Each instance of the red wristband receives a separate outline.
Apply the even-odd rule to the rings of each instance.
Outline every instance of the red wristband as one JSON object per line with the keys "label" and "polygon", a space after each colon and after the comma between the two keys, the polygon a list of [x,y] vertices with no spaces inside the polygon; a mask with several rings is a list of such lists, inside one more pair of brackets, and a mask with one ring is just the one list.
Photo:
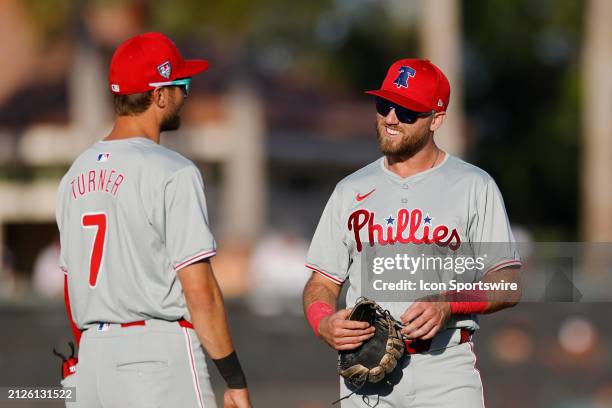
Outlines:
{"label": "red wristband", "polygon": [[487,302],[451,302],[450,305],[451,309],[451,313],[455,315],[460,314],[469,314],[480,313],[485,312],[487,308],[489,303]]}
{"label": "red wristband", "polygon": [[333,314],[333,309],[330,305],[323,301],[316,301],[311,304],[308,308],[306,314],[307,319],[315,334],[318,338],[320,335],[318,328],[320,320],[325,317]]}
{"label": "red wristband", "polygon": [[454,314],[472,314],[485,312],[489,304],[486,291],[482,290],[465,290],[467,291],[455,292],[446,292],[446,298],[450,301],[451,313]]}

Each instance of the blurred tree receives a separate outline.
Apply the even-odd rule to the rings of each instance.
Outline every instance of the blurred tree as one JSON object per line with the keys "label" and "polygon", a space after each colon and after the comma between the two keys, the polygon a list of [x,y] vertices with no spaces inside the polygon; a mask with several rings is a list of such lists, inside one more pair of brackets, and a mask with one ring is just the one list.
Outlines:
{"label": "blurred tree", "polygon": [[[464,32],[463,54],[464,94],[469,139],[468,158],[488,171],[496,178],[504,194],[512,221],[530,226],[537,239],[576,239],[578,214],[578,159],[580,154],[579,61],[584,5],[581,0],[464,0],[461,4],[462,25]],[[145,10],[146,28],[165,32],[179,41],[184,40],[214,48],[235,67],[242,68],[246,74],[306,84],[311,88],[363,99],[362,90],[378,87],[390,62],[401,57],[420,55],[416,37],[417,13],[413,2],[398,0],[316,0],[305,2],[230,0],[212,3],[195,0],[151,0],[140,2]],[[33,25],[42,37],[50,41],[70,29],[68,22],[75,14],[75,5],[97,5],[131,3],[126,0],[85,0],[78,2],[67,0],[24,0],[32,17]]]}
{"label": "blurred tree", "polygon": [[31,26],[33,30],[37,33],[37,36],[43,45],[47,45],[66,35],[68,27],[70,29],[70,19],[75,7],[75,2],[72,0],[24,0],[23,3],[30,18]]}
{"label": "blurred tree", "polygon": [[464,48],[466,111],[472,130],[473,144],[472,159],[495,177],[501,187],[512,220],[528,226],[539,240],[571,240],[577,238],[578,202],[578,170],[580,123],[579,96],[579,49],[582,26],[583,4],[577,0],[544,0],[538,1],[474,0],[463,3],[465,38]]}
{"label": "blurred tree", "polygon": [[212,44],[246,64],[253,70],[274,75],[287,76],[318,85],[323,89],[339,90],[357,93],[378,85],[385,72],[388,63],[402,55],[415,55],[414,29],[404,21],[391,18],[389,8],[382,2],[374,2],[370,0],[320,0],[293,3],[280,0],[263,0],[256,2],[245,0],[232,0],[216,3],[214,7],[198,0],[177,0],[172,2],[153,0],[150,6],[150,22],[152,27],[175,35],[179,38],[198,38],[207,43]]}

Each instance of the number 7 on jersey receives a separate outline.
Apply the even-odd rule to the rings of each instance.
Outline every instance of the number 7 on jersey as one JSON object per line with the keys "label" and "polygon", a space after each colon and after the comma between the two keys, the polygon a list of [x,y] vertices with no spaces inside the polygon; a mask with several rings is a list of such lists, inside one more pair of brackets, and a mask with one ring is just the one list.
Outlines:
{"label": "number 7 on jersey", "polygon": [[106,237],[107,225],[107,213],[91,213],[82,215],[82,228],[95,228],[96,230],[91,252],[90,261],[90,266],[89,283],[90,287],[95,288],[97,284],[99,273],[103,260]]}

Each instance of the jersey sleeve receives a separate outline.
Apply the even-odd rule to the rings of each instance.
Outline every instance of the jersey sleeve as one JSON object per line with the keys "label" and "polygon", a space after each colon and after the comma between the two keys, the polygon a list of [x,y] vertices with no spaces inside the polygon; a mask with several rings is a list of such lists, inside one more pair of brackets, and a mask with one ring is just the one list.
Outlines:
{"label": "jersey sleeve", "polygon": [[216,252],[216,244],[210,229],[203,183],[199,170],[195,166],[191,165],[176,172],[167,180],[164,193],[165,217],[166,247],[172,263],[173,268],[177,271],[197,261],[214,256]]}
{"label": "jersey sleeve", "polygon": [[488,272],[509,267],[517,267],[521,265],[520,256],[511,229],[501,193],[493,179],[489,179],[476,197],[476,211],[469,228],[469,238],[476,256],[484,258],[484,266],[478,278],[482,278]]}
{"label": "jersey sleeve", "polygon": [[64,179],[62,179],[58,188],[56,199],[56,207],[55,212],[60,241],[60,252],[58,265],[65,275],[68,273],[68,266],[66,260],[66,247],[64,244],[64,234],[62,234],[63,219],[64,203],[64,197],[65,183]]}
{"label": "jersey sleeve", "polygon": [[61,271],[66,275],[68,272],[68,267],[66,259],[66,247],[63,243],[62,235],[60,232],[60,252],[59,254],[58,265]]}
{"label": "jersey sleeve", "polygon": [[61,271],[65,274],[69,273],[68,272],[68,269],[67,264],[65,260],[65,258],[62,252],[61,245],[60,246],[59,267]]}
{"label": "jersey sleeve", "polygon": [[330,198],[323,212],[313,237],[307,256],[306,267],[322,275],[337,284],[341,285],[347,277],[350,259],[350,253],[345,239],[344,230],[342,227],[340,197],[337,188]]}

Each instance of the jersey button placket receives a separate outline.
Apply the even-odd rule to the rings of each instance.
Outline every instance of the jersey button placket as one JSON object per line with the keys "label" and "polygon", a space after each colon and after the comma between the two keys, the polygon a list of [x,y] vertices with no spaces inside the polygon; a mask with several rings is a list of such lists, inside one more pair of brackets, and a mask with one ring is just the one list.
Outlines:
{"label": "jersey button placket", "polygon": [[[405,191],[403,192],[408,192],[409,189],[410,191],[410,184],[406,182],[405,182],[401,184],[401,188]],[[408,204],[408,200],[409,201],[407,197],[403,197],[402,199],[401,197],[401,203],[404,204]]]}

